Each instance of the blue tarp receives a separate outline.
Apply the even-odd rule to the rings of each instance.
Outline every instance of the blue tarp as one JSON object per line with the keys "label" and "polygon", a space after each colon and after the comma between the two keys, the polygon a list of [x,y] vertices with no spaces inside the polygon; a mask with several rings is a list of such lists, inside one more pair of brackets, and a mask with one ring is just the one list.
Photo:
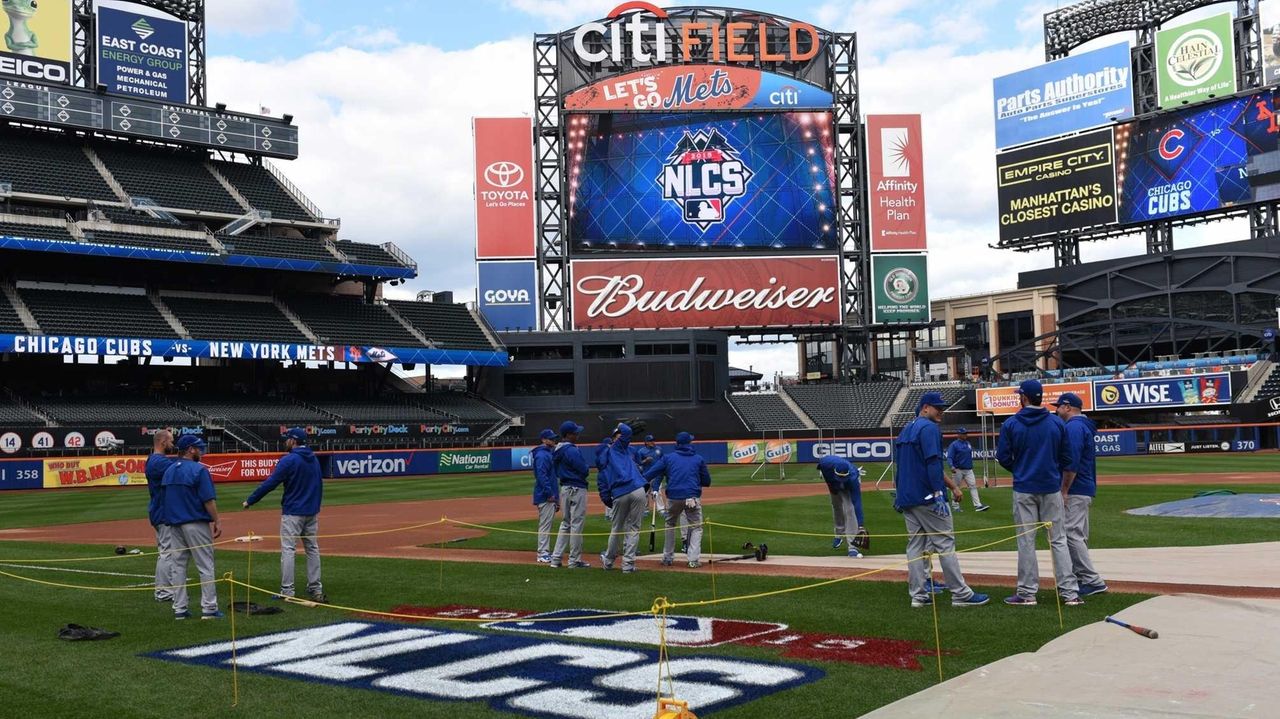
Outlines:
{"label": "blue tarp", "polygon": [[1163,503],[1135,509],[1127,510],[1128,514],[1147,516],[1219,518],[1271,518],[1280,519],[1280,494],[1239,494],[1237,495],[1213,495]]}

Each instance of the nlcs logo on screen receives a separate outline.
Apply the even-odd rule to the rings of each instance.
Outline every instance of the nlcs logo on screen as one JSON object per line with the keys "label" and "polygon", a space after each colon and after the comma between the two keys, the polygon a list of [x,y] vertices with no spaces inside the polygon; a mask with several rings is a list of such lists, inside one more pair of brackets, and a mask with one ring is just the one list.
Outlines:
{"label": "nlcs logo on screen", "polygon": [[658,182],[662,189],[664,198],[682,207],[684,222],[705,230],[724,221],[726,208],[735,199],[745,194],[748,182],[754,173],[744,164],[736,151],[719,130],[692,132],[686,131],[672,153],[668,157]]}

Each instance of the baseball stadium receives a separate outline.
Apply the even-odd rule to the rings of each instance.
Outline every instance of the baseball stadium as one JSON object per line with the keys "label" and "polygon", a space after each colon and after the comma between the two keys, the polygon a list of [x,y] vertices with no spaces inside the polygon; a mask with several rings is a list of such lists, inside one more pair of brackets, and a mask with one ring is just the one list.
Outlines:
{"label": "baseball stadium", "polygon": [[[924,148],[937,125],[863,92],[893,68],[860,55],[858,16],[816,12],[813,22],[755,9],[604,1],[570,28],[520,36],[528,98],[508,114],[417,109],[473,138],[473,165],[430,169],[473,186],[466,295],[439,258],[457,238],[418,243],[351,239],[338,215],[321,212],[290,163],[341,151],[308,138],[308,117],[210,102],[211,42],[223,42],[209,0],[4,0],[0,80],[0,717],[249,716],[692,719],[699,717],[1273,717],[1280,616],[1280,0],[1084,0],[1017,23],[1026,43],[1043,42],[1043,62],[969,78],[988,97],[995,172],[969,178],[971,196],[998,207],[979,243],[1020,270],[1013,289],[979,278],[980,292],[931,296],[962,259],[952,246],[930,250],[929,227],[951,223]],[[377,212],[432,221],[434,197],[401,206],[388,190]],[[786,367],[764,372],[739,359],[760,348],[782,348]],[[1133,239],[1142,252],[1094,252]]]}

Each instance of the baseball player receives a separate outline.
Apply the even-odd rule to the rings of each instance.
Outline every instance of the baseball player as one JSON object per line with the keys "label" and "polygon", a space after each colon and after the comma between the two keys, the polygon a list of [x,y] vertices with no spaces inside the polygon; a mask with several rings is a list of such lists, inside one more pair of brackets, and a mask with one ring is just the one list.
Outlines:
{"label": "baseball player", "polygon": [[662,566],[672,566],[674,556],[674,539],[676,528],[682,517],[688,522],[688,536],[685,542],[685,551],[689,568],[700,568],[700,548],[702,532],[701,494],[703,488],[711,486],[711,477],[705,460],[695,452],[693,445],[694,437],[686,431],[676,434],[676,452],[660,457],[644,474],[645,480],[651,483],[656,492],[662,478],[666,477],[666,495],[669,502],[669,512],[664,515],[666,530]]}
{"label": "baseball player", "polygon": [[943,470],[942,434],[939,427],[946,405],[939,392],[929,392],[922,397],[917,407],[917,418],[905,427],[895,441],[896,451],[895,492],[894,509],[903,514],[908,534],[907,547],[909,592],[913,609],[932,605],[935,588],[929,576],[929,566],[923,558],[926,550],[936,555],[952,594],[952,606],[964,607],[984,605],[990,600],[988,595],[974,592],[965,582],[956,556],[952,520],[947,495],[949,489],[958,498],[960,490],[949,482]]}
{"label": "baseball player", "polygon": [[1069,468],[1063,471],[1062,488],[1065,504],[1065,527],[1073,571],[1079,585],[1078,593],[1081,597],[1107,592],[1107,585],[1092,565],[1088,549],[1090,506],[1097,492],[1095,446],[1096,425],[1083,412],[1083,402],[1077,394],[1068,392],[1061,395],[1053,405],[1059,418],[1065,421],[1069,462]]}
{"label": "baseball player", "polygon": [[[636,460],[642,473],[647,472],[662,456],[662,451],[657,446],[653,434],[644,436],[644,444],[636,452]],[[650,507],[656,506],[657,512],[665,519],[668,512],[668,504],[667,499],[659,489],[657,485],[653,485],[650,495]]]}
{"label": "baseball player", "polygon": [[[973,451],[967,437],[967,429],[962,427],[957,430],[957,437],[948,447],[946,454],[947,465],[951,466],[953,483],[958,487],[962,487],[967,484],[975,511],[980,512],[990,510],[989,506],[982,504],[976,486],[976,479],[973,467]],[[952,506],[956,511],[960,511],[960,501],[955,501]]]}
{"label": "baseball player", "polygon": [[622,555],[622,573],[635,573],[635,557],[639,542],[640,526],[647,504],[644,478],[632,457],[630,446],[632,431],[630,426],[624,423],[618,425],[613,435],[613,440],[604,454],[598,485],[600,497],[605,505],[614,509],[607,549],[601,554],[602,568],[606,570],[612,569],[615,559]]}
{"label": "baseball player", "polygon": [[[595,466],[597,470],[597,486],[601,487],[605,481],[604,478],[604,469],[607,459],[607,455],[616,436],[616,433],[614,436],[604,437],[597,446],[595,452]],[[613,508],[610,504],[606,504],[605,518],[611,522],[613,517]]]}
{"label": "baseball player", "polygon": [[860,487],[860,470],[846,459],[833,455],[828,455],[821,458],[817,464],[817,468],[827,485],[829,491],[833,512],[835,538],[832,542],[832,549],[838,549],[847,542],[848,557],[862,557],[861,552],[856,548],[854,539],[861,529],[864,521]]}
{"label": "baseball player", "polygon": [[555,514],[559,511],[559,487],[554,468],[554,449],[556,445],[557,435],[552,429],[545,429],[540,432],[540,444],[532,450],[532,468],[535,480],[532,503],[538,508],[539,521],[537,539],[537,562],[548,564],[552,562],[550,548],[550,533]]}
{"label": "baseball player", "polygon": [[[1018,392],[1022,409],[1002,423],[997,444],[997,462],[1013,474],[1014,506],[1014,522],[1026,529],[1037,523],[1050,523],[1048,532],[1058,590],[1066,606],[1084,604],[1078,595],[1078,583],[1074,575],[1064,525],[1063,471],[1071,467],[1065,423],[1042,406],[1043,388],[1039,380],[1029,379],[1021,383]],[[1010,606],[1036,606],[1039,577],[1035,543],[1036,532],[1022,531],[1017,538],[1018,558],[1018,592],[1004,600]]]}
{"label": "baseball player", "polygon": [[154,599],[158,602],[171,602],[173,597],[170,581],[173,563],[171,547],[172,543],[170,529],[163,521],[163,494],[161,484],[165,473],[175,460],[166,454],[174,449],[172,433],[167,430],[159,430],[153,436],[153,453],[148,457],[144,469],[149,491],[148,516],[156,535],[157,557],[155,573],[155,584]]}
{"label": "baseball player", "polygon": [[323,485],[320,463],[310,447],[305,429],[296,426],[281,434],[287,453],[277,463],[270,476],[259,485],[241,505],[247,509],[259,501],[279,484],[284,484],[281,502],[280,536],[281,546],[281,584],[278,597],[294,597],[296,546],[301,539],[306,556],[307,591],[312,601],[319,603],[328,603],[321,580],[321,560],[318,539],[318,519],[323,497]]}
{"label": "baseball player", "polygon": [[164,523],[170,527],[173,550],[173,567],[169,582],[173,593],[172,604],[175,620],[189,620],[187,582],[189,562],[194,559],[201,584],[201,619],[221,619],[226,615],[218,609],[214,560],[213,540],[221,536],[221,525],[216,503],[216,495],[210,472],[200,461],[207,444],[195,435],[185,435],[177,441],[179,457],[166,471],[162,480],[162,515]]}
{"label": "baseball player", "polygon": [[562,521],[560,525],[550,563],[552,567],[560,567],[567,543],[569,556],[568,567],[573,568],[585,568],[591,566],[582,559],[583,534],[587,512],[589,468],[576,442],[583,427],[572,421],[565,421],[560,428],[561,441],[553,452],[554,465],[563,504]]}

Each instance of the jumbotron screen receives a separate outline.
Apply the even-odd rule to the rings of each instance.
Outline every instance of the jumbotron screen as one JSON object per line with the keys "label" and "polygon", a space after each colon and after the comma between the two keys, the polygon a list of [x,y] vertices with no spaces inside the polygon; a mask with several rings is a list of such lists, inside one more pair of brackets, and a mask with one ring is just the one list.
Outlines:
{"label": "jumbotron screen", "polygon": [[690,249],[727,250],[830,249],[837,246],[833,120],[830,112],[790,112],[762,114],[691,113],[673,114],[625,113],[568,116],[567,143],[569,194],[569,236],[577,252]]}

